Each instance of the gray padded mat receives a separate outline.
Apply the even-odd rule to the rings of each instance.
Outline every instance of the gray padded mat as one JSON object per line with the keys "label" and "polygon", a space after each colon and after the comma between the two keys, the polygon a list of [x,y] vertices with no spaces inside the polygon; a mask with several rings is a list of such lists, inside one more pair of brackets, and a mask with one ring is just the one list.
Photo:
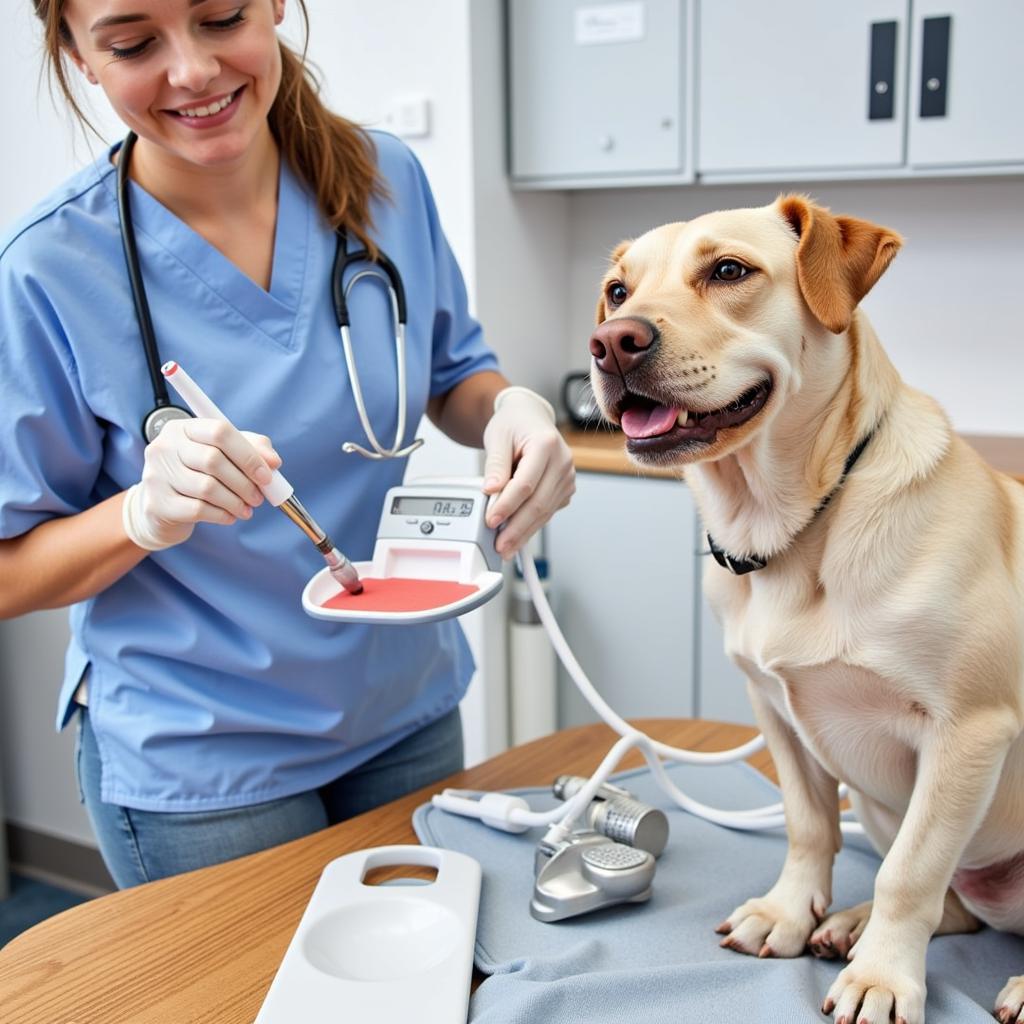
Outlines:
{"label": "gray padded mat", "polygon": [[[475,857],[482,865],[483,878],[475,957],[478,969],[489,975],[472,998],[469,1020],[483,1024],[631,1024],[709,1024],[742,1021],[754,1024],[823,1024],[819,1006],[842,964],[806,956],[790,960],[758,959],[719,948],[714,928],[742,900],[764,893],[776,879],[786,853],[783,833],[741,833],[715,826],[675,808],[644,768],[614,778],[644,801],[667,810],[671,836],[658,864],[651,901],[644,904],[626,904],[554,924],[537,923],[529,914],[534,851],[543,829],[514,835],[423,805],[414,813],[413,826],[422,843],[457,850]],[[976,934],[933,938],[928,955],[927,1024],[991,1024],[994,999],[1010,975],[1024,973],[1024,939],[986,929]],[[717,807],[736,809],[776,802],[779,790],[753,769],[743,763],[711,768],[675,764],[668,769],[677,785],[692,797]],[[869,899],[879,860],[863,838],[849,837],[835,864],[833,909]],[[557,802],[547,789],[520,789],[535,810],[553,807]]]}

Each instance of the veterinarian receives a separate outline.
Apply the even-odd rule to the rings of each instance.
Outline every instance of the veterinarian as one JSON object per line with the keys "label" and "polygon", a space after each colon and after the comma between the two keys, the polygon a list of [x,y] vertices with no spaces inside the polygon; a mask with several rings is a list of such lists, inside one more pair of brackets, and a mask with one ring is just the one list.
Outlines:
{"label": "veterinarian", "polygon": [[[257,484],[281,463],[307,503],[353,559],[369,557],[383,494],[402,480],[406,460],[342,453],[344,441],[365,442],[338,334],[330,286],[339,230],[348,248],[387,255],[403,277],[408,310],[406,423],[416,424],[425,412],[453,440],[486,449],[485,491],[495,496],[488,525],[504,522],[497,548],[508,559],[574,492],[572,463],[547,401],[523,388],[509,388],[468,309],[463,280],[441,229],[428,182],[411,151],[387,134],[365,132],[324,108],[302,58],[277,39],[286,0],[136,0],[129,13],[113,0],[33,0],[45,33],[46,58],[71,108],[81,116],[70,86],[77,73],[100,88],[135,137],[126,186],[139,267],[163,358],[180,360],[236,421],[270,435],[243,434],[213,419],[165,418],[159,433],[141,427],[155,400],[122,247],[117,180],[124,147],[116,144],[36,207],[0,243],[0,370],[6,390],[0,413],[0,615],[71,605],[72,636],[58,711],[59,728],[78,714],[77,768],[82,794],[107,865],[121,887],[223,861],[307,834],[444,777],[463,766],[459,705],[475,666],[455,621],[397,628],[328,625],[303,614],[299,599],[303,584],[323,564],[305,537],[285,518],[264,507]],[[369,420],[382,437],[393,437],[397,420],[394,326],[386,290],[370,280],[351,290],[352,337]]]}

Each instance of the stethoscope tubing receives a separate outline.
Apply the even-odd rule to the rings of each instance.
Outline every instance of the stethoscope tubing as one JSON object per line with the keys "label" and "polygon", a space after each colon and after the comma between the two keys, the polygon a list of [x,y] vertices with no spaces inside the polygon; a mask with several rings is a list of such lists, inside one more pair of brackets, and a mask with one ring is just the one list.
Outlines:
{"label": "stethoscope tubing", "polygon": [[[355,452],[374,460],[403,457],[416,450],[424,442],[418,438],[405,447],[401,446],[406,427],[407,375],[405,351],[407,309],[404,285],[396,265],[383,252],[370,253],[365,247],[349,252],[345,229],[338,229],[332,270],[331,293],[350,382],[360,423],[373,451],[353,442],[345,442],[342,447],[345,452]],[[394,328],[398,398],[395,440],[389,449],[381,444],[371,425],[358,374],[350,332],[351,324],[348,303],[353,284],[370,276],[382,279],[388,290]],[[129,194],[129,168],[132,151],[138,136],[129,131],[122,145],[117,167],[117,203],[121,240],[135,311],[154,398],[154,407],[144,418],[142,428],[144,440],[151,443],[168,417],[189,417],[192,413],[171,402],[161,368],[162,363],[138,254]],[[343,277],[350,266],[365,262],[373,266],[356,272],[346,284]]]}
{"label": "stethoscope tubing", "polygon": [[[344,452],[355,452],[369,459],[404,457],[424,444],[419,438],[404,448],[400,444],[405,434],[407,389],[405,346],[407,319],[407,309],[404,285],[397,267],[385,254],[379,251],[373,256],[365,247],[348,252],[347,237],[342,229],[338,231],[339,239],[332,268],[332,299],[357,413],[373,452],[353,442],[345,442],[342,447]],[[350,293],[357,282],[370,276],[382,280],[387,287],[394,329],[397,388],[397,420],[395,438],[390,448],[385,448],[378,439],[371,425],[361,387],[351,336],[351,322],[348,303]],[[355,273],[346,284],[344,280],[346,271],[354,264],[368,262],[373,265]]]}
{"label": "stethoscope tubing", "polygon": [[134,132],[128,132],[120,151],[117,167],[117,200],[122,246],[141,338],[143,345],[156,408],[161,409],[172,405],[161,370],[161,361],[138,255],[129,195],[129,179],[128,174],[131,155],[137,137]]}

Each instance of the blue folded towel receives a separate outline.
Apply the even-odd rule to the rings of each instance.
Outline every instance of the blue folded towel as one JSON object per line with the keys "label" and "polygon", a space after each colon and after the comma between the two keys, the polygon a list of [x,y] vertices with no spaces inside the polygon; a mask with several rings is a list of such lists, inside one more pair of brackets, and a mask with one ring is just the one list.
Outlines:
{"label": "blue folded towel", "polygon": [[[784,859],[786,843],[782,832],[742,833],[715,826],[675,808],[645,768],[616,776],[616,781],[644,801],[667,811],[671,830],[668,846],[658,861],[652,897],[648,903],[620,905],[554,924],[539,923],[530,916],[534,851],[543,830],[511,835],[425,805],[414,813],[413,826],[422,843],[465,852],[481,862],[483,878],[475,957],[477,967],[488,976],[471,999],[470,1020],[482,1024],[705,1024],[745,1022],[752,1024],[823,1024],[820,1005],[843,962],[817,960],[809,954],[792,960],[759,959],[719,948],[715,926],[746,898],[763,895],[776,879]],[[991,1024],[993,1000],[1010,975],[1024,972],[1024,940],[987,929],[976,934],[933,938],[928,955],[927,1024]],[[731,810],[777,802],[777,787],[743,763],[709,768],[675,764],[668,769],[677,785],[696,799]],[[835,865],[833,910],[870,898],[879,860],[864,838],[849,837]],[[519,789],[535,810],[558,803],[547,789]]]}

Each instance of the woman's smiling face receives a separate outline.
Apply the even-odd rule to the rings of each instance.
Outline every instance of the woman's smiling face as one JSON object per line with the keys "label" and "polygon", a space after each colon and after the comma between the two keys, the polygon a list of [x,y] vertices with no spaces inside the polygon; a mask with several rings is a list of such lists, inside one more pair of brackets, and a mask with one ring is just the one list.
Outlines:
{"label": "woman's smiling face", "polygon": [[74,42],[69,55],[89,81],[101,87],[118,115],[139,137],[190,164],[209,167],[234,163],[246,154],[255,139],[267,132],[267,117],[281,82],[281,59],[275,29],[283,18],[285,0],[67,0],[63,15]]}

